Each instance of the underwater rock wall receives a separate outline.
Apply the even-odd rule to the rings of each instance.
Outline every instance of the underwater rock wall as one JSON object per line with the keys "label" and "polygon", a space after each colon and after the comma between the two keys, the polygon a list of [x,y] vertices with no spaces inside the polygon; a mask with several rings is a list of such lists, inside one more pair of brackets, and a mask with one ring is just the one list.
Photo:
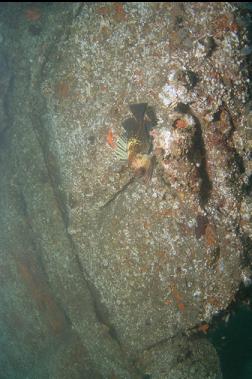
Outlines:
{"label": "underwater rock wall", "polygon": [[[204,336],[214,315],[227,307],[233,300],[242,280],[249,280],[251,259],[248,247],[251,236],[250,211],[250,183],[251,115],[246,48],[248,43],[243,13],[230,3],[82,3],[38,4],[24,3],[0,8],[0,80],[3,90],[0,99],[0,119],[4,121],[0,128],[1,202],[0,258],[1,302],[0,326],[2,331],[0,366],[3,378],[194,378],[222,378],[217,353]],[[150,159],[154,166],[151,179],[145,180],[128,160],[120,161],[116,152],[120,139],[124,135],[123,122],[133,116],[128,104],[148,104],[156,120],[149,134],[151,149],[144,154],[145,162]],[[138,150],[135,162],[141,163],[142,152]],[[127,153],[132,140],[126,140],[124,147]],[[142,126],[147,123],[148,115],[144,115]]]}

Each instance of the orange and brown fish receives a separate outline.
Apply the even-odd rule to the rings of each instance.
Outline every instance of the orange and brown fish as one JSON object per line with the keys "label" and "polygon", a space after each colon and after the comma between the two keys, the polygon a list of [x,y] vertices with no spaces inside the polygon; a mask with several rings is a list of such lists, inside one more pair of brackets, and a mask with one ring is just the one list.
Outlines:
{"label": "orange and brown fish", "polygon": [[156,119],[152,108],[146,103],[140,103],[138,104],[130,104],[129,107],[133,115],[134,116],[125,120],[122,124],[125,131],[123,135],[117,140],[117,144],[115,152],[116,156],[121,160],[127,161],[129,166],[133,171],[136,176],[144,176],[145,181],[149,181],[153,172],[154,162],[154,158],[151,154],[152,146],[152,139],[149,133],[152,128],[156,125]]}

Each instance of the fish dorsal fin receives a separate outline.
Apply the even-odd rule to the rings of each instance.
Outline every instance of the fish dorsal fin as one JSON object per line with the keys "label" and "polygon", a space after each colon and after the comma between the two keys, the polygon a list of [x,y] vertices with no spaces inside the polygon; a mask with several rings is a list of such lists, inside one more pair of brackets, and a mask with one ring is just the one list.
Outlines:
{"label": "fish dorsal fin", "polygon": [[133,118],[129,118],[124,121],[123,121],[122,125],[124,128],[128,137],[129,138],[130,138],[136,134],[138,130],[138,124],[139,124],[136,120],[136,119],[132,117]]}
{"label": "fish dorsal fin", "polygon": [[140,103],[138,104],[130,104],[129,107],[136,120],[139,122],[141,122],[143,121],[147,106],[147,103]]}

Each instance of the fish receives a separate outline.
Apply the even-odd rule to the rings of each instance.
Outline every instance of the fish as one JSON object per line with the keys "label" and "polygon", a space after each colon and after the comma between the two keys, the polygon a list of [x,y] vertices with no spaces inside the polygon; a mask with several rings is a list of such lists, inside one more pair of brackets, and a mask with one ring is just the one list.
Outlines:
{"label": "fish", "polygon": [[155,159],[151,153],[152,151],[152,139],[150,132],[157,124],[156,116],[152,107],[149,107],[147,103],[139,103],[135,104],[129,104],[129,108],[133,116],[123,121],[122,125],[124,132],[118,139],[116,144],[115,153],[117,158],[123,161],[127,161],[129,167],[133,172],[135,176],[143,176],[146,182],[148,182],[152,176]]}

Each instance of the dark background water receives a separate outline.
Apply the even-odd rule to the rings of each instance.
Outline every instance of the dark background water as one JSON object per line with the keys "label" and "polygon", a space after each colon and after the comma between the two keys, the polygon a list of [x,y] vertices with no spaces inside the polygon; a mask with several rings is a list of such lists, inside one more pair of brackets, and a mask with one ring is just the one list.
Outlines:
{"label": "dark background water", "polygon": [[223,374],[223,379],[252,379],[252,287],[243,290],[242,295],[243,299],[231,307],[229,312],[219,317],[213,323],[213,327],[209,334],[209,338],[214,345],[219,355]]}

